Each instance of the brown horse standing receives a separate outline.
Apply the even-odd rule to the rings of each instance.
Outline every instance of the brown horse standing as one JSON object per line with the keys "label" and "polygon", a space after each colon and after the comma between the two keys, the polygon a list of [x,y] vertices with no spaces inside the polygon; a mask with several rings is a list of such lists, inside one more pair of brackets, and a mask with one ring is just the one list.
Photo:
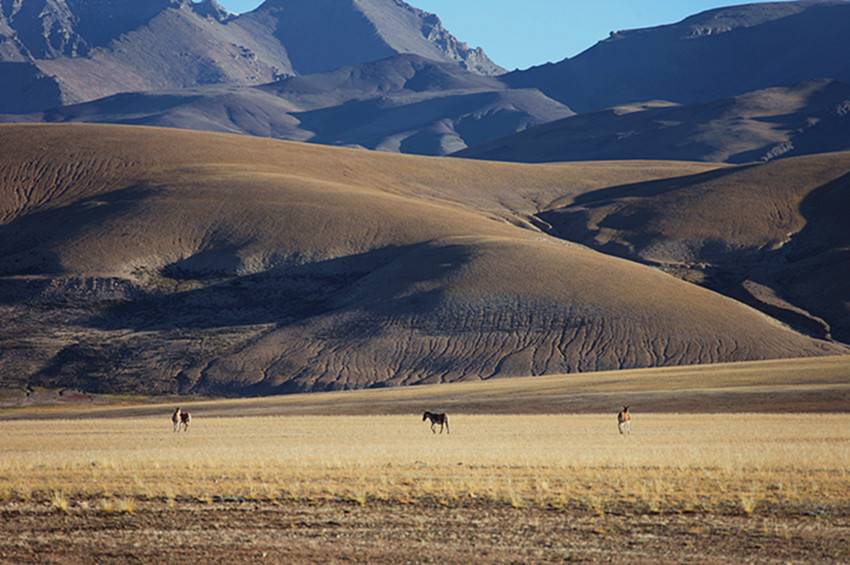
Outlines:
{"label": "brown horse standing", "polygon": [[187,412],[180,412],[180,424],[183,430],[184,431],[188,432],[189,425],[191,420],[191,415]]}
{"label": "brown horse standing", "polygon": [[440,424],[440,432],[442,435],[443,426],[445,426],[447,434],[450,433],[448,419],[447,415],[444,413],[433,413],[425,411],[423,415],[423,421],[430,419],[431,423],[431,427],[432,433],[436,433],[435,428],[436,424]]}
{"label": "brown horse standing", "polygon": [[628,433],[630,434],[630,421],[629,406],[624,406],[623,410],[618,413],[618,429],[621,434]]}
{"label": "brown horse standing", "polygon": [[182,414],[180,406],[178,407],[173,414],[172,418],[173,426],[173,432],[177,432],[180,426],[182,418]]}

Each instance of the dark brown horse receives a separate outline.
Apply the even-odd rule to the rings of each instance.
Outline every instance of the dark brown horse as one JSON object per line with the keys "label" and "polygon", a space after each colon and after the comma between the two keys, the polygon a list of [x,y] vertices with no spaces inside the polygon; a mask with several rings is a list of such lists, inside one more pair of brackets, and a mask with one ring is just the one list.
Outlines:
{"label": "dark brown horse", "polygon": [[444,413],[434,413],[425,411],[423,415],[423,421],[430,418],[431,424],[431,429],[433,433],[436,433],[435,427],[438,423],[440,426],[440,434],[443,430],[443,426],[445,426],[447,434],[450,433],[448,419],[447,415]]}
{"label": "dark brown horse", "polygon": [[188,432],[189,425],[191,420],[191,416],[189,412],[180,412],[180,425],[184,431]]}

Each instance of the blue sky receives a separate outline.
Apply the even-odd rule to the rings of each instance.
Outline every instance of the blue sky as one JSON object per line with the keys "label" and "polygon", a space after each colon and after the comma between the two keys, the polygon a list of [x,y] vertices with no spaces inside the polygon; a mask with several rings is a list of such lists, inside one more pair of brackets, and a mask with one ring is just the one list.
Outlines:
{"label": "blue sky", "polygon": [[[456,37],[474,47],[481,46],[493,61],[509,70],[559,61],[577,54],[608,36],[610,31],[648,27],[677,22],[688,16],[708,9],[743,3],[731,1],[691,0],[405,0],[411,5],[439,16],[447,29]],[[241,13],[252,10],[261,4],[263,0],[218,0],[221,5],[232,12]]]}

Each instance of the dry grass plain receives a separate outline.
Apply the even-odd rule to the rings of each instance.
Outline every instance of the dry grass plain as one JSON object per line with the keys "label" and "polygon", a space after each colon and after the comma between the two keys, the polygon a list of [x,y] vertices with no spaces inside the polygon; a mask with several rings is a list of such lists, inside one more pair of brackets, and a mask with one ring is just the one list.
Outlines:
{"label": "dry grass plain", "polygon": [[[846,562],[850,557],[850,431],[847,426],[848,357],[518,379],[260,399],[183,403],[195,416],[189,433],[173,433],[169,417],[174,403],[5,410],[0,421],[0,511],[4,515],[0,558],[8,562],[248,561],[291,562],[601,562]],[[433,407],[450,411],[451,434],[431,434],[420,412]],[[632,402],[632,434],[619,435],[614,414],[620,402]],[[587,411],[565,402],[563,411],[553,410],[553,402],[570,397],[590,400]],[[785,398],[776,412],[747,410],[768,404],[771,398]],[[810,401],[819,390],[824,409],[815,414]],[[678,413],[670,397],[687,398]],[[790,399],[803,399],[796,412]]]}

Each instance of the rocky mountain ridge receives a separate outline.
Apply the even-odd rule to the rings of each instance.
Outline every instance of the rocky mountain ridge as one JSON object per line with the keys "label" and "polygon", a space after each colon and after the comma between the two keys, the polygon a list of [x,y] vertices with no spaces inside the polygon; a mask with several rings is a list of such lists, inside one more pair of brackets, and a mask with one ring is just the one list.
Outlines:
{"label": "rocky mountain ridge", "polygon": [[[151,125],[233,133],[439,156],[463,150],[489,158],[520,160],[643,158],[690,159],[736,162],[846,149],[837,119],[823,109],[795,110],[775,121],[752,104],[769,89],[795,89],[794,84],[826,80],[850,83],[850,62],[841,54],[849,50],[850,2],[779,2],[726,7],[700,13],[672,25],[616,32],[578,56],[559,63],[506,74],[478,50],[470,49],[447,33],[438,18],[398,0],[269,0],[254,11],[237,16],[226,12],[214,1],[158,0],[141,10],[126,0],[44,0],[40,3],[4,2],[0,26],[1,78],[8,87],[0,92],[0,121],[81,121]],[[470,147],[522,132],[524,141],[538,134],[524,131],[576,113],[581,116],[563,124],[549,124],[540,144],[508,141],[499,151]],[[408,64],[405,56],[431,61],[402,85],[387,78]],[[131,10],[121,28],[100,23],[101,35],[93,34],[91,22]],[[766,106],[781,107],[780,95],[767,95]],[[576,133],[553,134],[559,129],[579,128]],[[40,20],[32,6],[43,7]]]}
{"label": "rocky mountain ridge", "polygon": [[450,61],[476,74],[491,75],[503,74],[505,70],[493,63],[480,48],[470,48],[450,34],[443,26],[438,16],[418,9],[401,0],[313,0],[309,2],[298,0],[266,0],[260,7],[237,18],[235,23],[259,29],[271,22],[275,28],[266,30],[285,46],[294,71],[300,75],[326,72],[340,67],[378,60],[402,53],[414,54],[437,61]]}
{"label": "rocky mountain ridge", "polygon": [[418,10],[399,0],[361,0],[302,2],[269,0],[252,12],[237,16],[226,12],[213,0],[195,3],[190,0],[158,0],[142,2],[131,0],[41,0],[34,2],[4,2],[0,14],[0,79],[6,87],[0,95],[0,111],[7,113],[31,112],[100,98],[121,92],[162,90],[212,84],[251,85],[266,83],[284,77],[330,70],[345,64],[365,63],[400,53],[412,53],[439,61],[452,62],[475,73],[496,74],[503,72],[479,49],[470,49],[446,31],[436,16]]}

